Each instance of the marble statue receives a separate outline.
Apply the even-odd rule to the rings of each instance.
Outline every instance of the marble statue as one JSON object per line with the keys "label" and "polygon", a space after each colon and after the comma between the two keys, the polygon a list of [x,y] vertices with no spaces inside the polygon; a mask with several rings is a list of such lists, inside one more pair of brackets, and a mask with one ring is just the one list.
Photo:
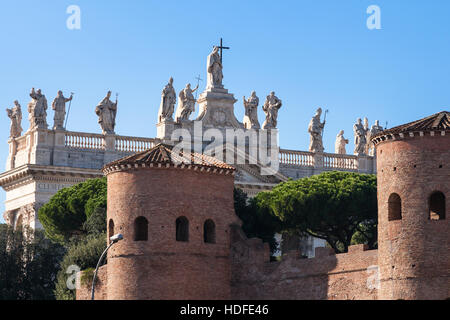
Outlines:
{"label": "marble statue", "polygon": [[366,145],[365,154],[367,155],[369,154],[370,144],[371,144],[370,139],[370,132],[369,121],[367,117],[365,117],[364,120],[364,129],[366,133]]}
{"label": "marble statue", "polygon": [[244,122],[244,127],[247,129],[260,129],[260,124],[258,120],[257,108],[258,108],[259,103],[259,99],[256,95],[256,91],[252,91],[251,95],[247,100],[245,96],[244,95],[243,100],[243,101],[245,109],[245,114],[243,124]]}
{"label": "marble statue", "polygon": [[341,130],[337,136],[336,138],[335,147],[335,153],[345,155],[346,153],[346,145],[349,144],[349,140],[344,138],[344,130]]}
{"label": "marble statue", "polygon": [[16,101],[18,100],[14,101],[14,107],[10,109],[6,109],[8,117],[11,119],[10,136],[10,138],[16,138],[21,136],[23,130],[21,126],[22,118],[22,114],[21,107],[18,101]]}
{"label": "marble statue", "polygon": [[325,126],[325,121],[321,123],[321,118],[322,110],[320,107],[316,112],[315,116],[311,119],[308,129],[308,131],[310,134],[310,141],[309,152],[317,153],[321,153],[324,151],[323,142],[323,130]]}
{"label": "marble statue", "polygon": [[383,127],[379,125],[379,120],[376,120],[374,125],[371,127],[369,141],[369,145],[370,145],[369,149],[369,153],[367,153],[371,156],[374,156],[375,154],[375,149],[374,145],[370,139],[374,136],[383,131],[384,131]]}
{"label": "marble statue", "polygon": [[362,155],[366,155],[367,137],[367,132],[362,123],[362,120],[358,117],[357,122],[354,126],[355,145],[354,154],[359,156]]}
{"label": "marble statue", "polygon": [[52,108],[54,111],[54,124],[53,129],[56,130],[64,130],[64,123],[66,114],[66,110],[65,106],[67,102],[71,101],[73,99],[73,95],[70,96],[70,98],[66,98],[63,96],[63,92],[60,90],[57,95],[52,104]]}
{"label": "marble statue", "polygon": [[96,106],[95,112],[99,118],[98,122],[102,128],[102,132],[104,135],[109,134],[115,134],[114,129],[115,131],[116,118],[118,102],[117,96],[115,103],[110,100],[111,96],[111,91],[108,91],[107,96]]}
{"label": "marble statue", "polygon": [[41,89],[35,90],[33,87],[29,96],[33,99],[28,104],[29,119],[30,123],[30,130],[37,128],[43,128],[47,129],[48,127],[46,118],[47,116],[47,110],[48,106],[46,97],[42,94]]}
{"label": "marble statue", "polygon": [[167,120],[172,121],[173,121],[173,114],[175,109],[176,99],[176,94],[175,90],[173,86],[173,79],[172,76],[169,80],[169,82],[164,88],[162,92],[161,101],[158,118],[159,123],[160,123]]}
{"label": "marble statue", "polygon": [[264,111],[266,115],[266,119],[263,125],[263,129],[267,129],[276,128],[277,125],[278,111],[282,106],[282,101],[275,96],[275,92],[271,92],[269,96],[267,96],[266,100],[263,106],[263,111]]}
{"label": "marble statue", "polygon": [[223,68],[219,52],[219,48],[215,45],[212,52],[207,59],[207,76],[208,74],[207,82],[207,88],[215,88],[213,87],[223,88],[222,82],[223,80]]}
{"label": "marble statue", "polygon": [[177,122],[182,121],[188,121],[190,116],[195,110],[196,99],[194,97],[193,93],[198,90],[198,84],[195,89],[191,89],[191,84],[187,84],[185,88],[179,93],[179,99],[178,108],[176,113],[176,117],[175,117]]}

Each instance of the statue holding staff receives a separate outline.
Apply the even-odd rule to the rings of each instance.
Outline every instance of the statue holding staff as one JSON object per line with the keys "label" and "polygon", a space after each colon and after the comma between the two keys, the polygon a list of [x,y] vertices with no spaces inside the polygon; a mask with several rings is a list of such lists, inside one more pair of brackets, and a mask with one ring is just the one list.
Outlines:
{"label": "statue holding staff", "polygon": [[69,98],[65,98],[63,95],[63,91],[59,90],[57,96],[52,103],[52,108],[54,111],[54,124],[53,129],[56,130],[64,130],[64,122],[66,114],[66,110],[65,106],[67,102],[71,101],[73,98],[73,93]]}
{"label": "statue holding staff", "polygon": [[323,153],[324,149],[323,144],[323,131],[326,123],[326,119],[322,123],[321,120],[322,109],[318,108],[315,115],[311,120],[308,129],[309,134],[310,132],[310,141],[309,152],[318,153]]}

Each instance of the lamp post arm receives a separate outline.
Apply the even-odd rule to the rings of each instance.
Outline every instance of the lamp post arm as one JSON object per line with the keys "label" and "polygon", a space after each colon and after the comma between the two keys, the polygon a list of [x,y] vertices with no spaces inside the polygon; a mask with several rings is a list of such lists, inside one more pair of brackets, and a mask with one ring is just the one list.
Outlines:
{"label": "lamp post arm", "polygon": [[95,270],[92,282],[91,295],[91,300],[96,300],[94,299],[95,295],[95,284],[98,271],[99,268],[104,258],[108,251],[115,243],[116,242],[112,241],[109,246],[105,249],[100,258],[96,267],[96,270]]}

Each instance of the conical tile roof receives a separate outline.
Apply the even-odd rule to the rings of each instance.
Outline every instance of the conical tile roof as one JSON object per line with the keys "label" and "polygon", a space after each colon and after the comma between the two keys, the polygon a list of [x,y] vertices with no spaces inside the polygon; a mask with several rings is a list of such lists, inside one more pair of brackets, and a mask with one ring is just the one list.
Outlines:
{"label": "conical tile roof", "polygon": [[381,132],[371,139],[373,139],[385,135],[391,135],[403,133],[415,132],[442,131],[450,131],[450,112],[446,111],[443,111],[428,117],[409,123],[385,130]]}
{"label": "conical tile roof", "polygon": [[185,153],[178,153],[173,150],[174,146],[160,143],[151,149],[120,159],[106,165],[103,169],[104,172],[109,171],[108,168],[146,166],[152,167],[153,166],[173,166],[190,165],[196,167],[200,167],[218,169],[235,170],[235,168],[213,157],[193,152]]}

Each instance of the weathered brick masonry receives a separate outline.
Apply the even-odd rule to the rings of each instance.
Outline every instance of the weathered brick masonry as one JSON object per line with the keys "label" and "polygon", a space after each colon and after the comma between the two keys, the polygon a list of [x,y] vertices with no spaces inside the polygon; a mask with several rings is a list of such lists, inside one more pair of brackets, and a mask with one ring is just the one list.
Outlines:
{"label": "weathered brick masonry", "polygon": [[[379,241],[379,261],[382,285],[380,292],[380,299],[444,299],[450,297],[450,230],[449,226],[450,190],[450,132],[442,136],[440,130],[432,136],[430,132],[416,133],[397,140],[389,140],[380,142],[377,147],[378,169]],[[436,192],[442,192],[445,196],[446,218],[442,220],[430,220],[430,196]],[[401,219],[389,221],[389,198],[394,193],[399,195],[401,202]]]}
{"label": "weathered brick masonry", "polygon": [[[168,146],[160,145],[146,152],[117,161],[103,168],[108,180],[108,234],[123,233],[124,240],[115,245],[109,253],[107,266],[100,270],[101,284],[96,295],[100,299],[446,299],[450,297],[449,202],[450,190],[450,113],[443,112],[421,120],[385,131],[372,139],[377,146],[378,167],[379,250],[367,251],[364,245],[350,247],[348,253],[336,255],[328,248],[318,248],[314,259],[300,259],[300,252],[293,252],[284,256],[281,262],[269,262],[269,247],[258,239],[246,239],[233,207],[234,169],[211,158],[194,154],[190,157],[200,160],[197,164],[183,165],[175,163],[178,156]],[[189,242],[176,241],[178,217],[185,217],[189,222]],[[142,216],[149,224],[144,226],[149,238],[145,241],[134,241],[139,231],[135,225]],[[205,243],[206,223],[210,219],[215,225],[213,243]],[[84,288],[77,293],[77,299],[88,299],[88,289]]]}
{"label": "weathered brick masonry", "polygon": [[286,300],[361,299],[368,300],[377,299],[376,279],[368,285],[368,280],[372,273],[368,273],[368,267],[377,265],[377,250],[366,251],[365,245],[353,246],[349,247],[349,253],[336,255],[331,248],[316,248],[316,257],[311,259],[300,259],[300,253],[295,251],[283,256],[282,262],[269,262],[269,248],[263,245],[262,241],[258,239],[247,240],[241,230],[237,226],[233,232],[232,258],[232,295],[234,299],[254,299],[261,300],[282,299]]}

